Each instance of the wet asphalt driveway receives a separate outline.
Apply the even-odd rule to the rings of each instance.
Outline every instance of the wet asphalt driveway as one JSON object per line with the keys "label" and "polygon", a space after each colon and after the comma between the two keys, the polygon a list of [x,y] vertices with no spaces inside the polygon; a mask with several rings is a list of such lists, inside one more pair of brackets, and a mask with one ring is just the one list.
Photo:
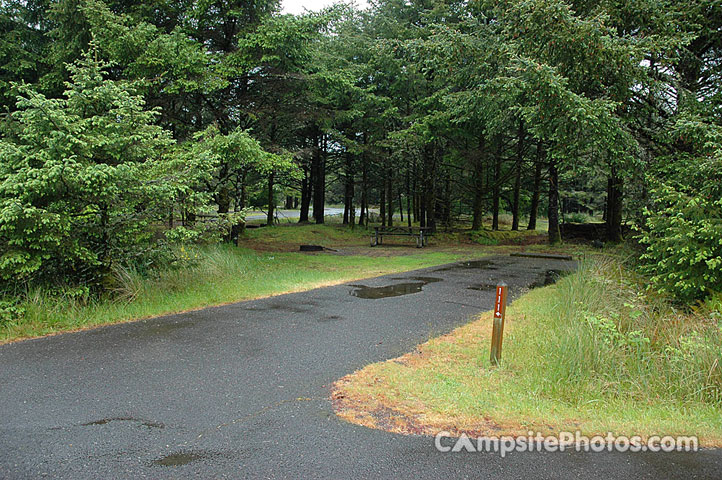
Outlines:
{"label": "wet asphalt driveway", "polygon": [[551,278],[549,271],[571,269],[571,262],[498,256],[479,262],[432,268],[321,289],[246,302],[155,319],[0,346],[0,478],[410,478],[722,478],[722,454],[716,450],[685,454],[512,453],[503,459],[492,453],[438,453],[431,438],[400,436],[345,423],[333,415],[328,390],[335,380],[369,363],[401,355],[429,338],[449,331],[479,312],[493,308],[493,284],[502,279],[510,284],[512,296]]}

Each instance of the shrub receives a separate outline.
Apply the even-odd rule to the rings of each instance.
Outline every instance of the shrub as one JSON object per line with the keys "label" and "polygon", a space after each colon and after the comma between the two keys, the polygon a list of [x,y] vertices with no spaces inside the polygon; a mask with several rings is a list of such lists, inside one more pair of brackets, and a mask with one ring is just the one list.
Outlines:
{"label": "shrub", "polygon": [[0,215],[0,279],[8,283],[26,282],[35,279],[99,286],[109,279],[114,265],[134,262],[158,249],[152,227],[166,217],[179,188],[180,170],[168,154],[173,142],[168,132],[153,124],[158,112],[145,109],[143,98],[133,94],[131,84],[105,79],[103,71],[108,66],[89,53],[69,68],[71,75],[62,99],[50,99],[26,86],[19,86],[18,111],[13,113],[4,126],[3,137],[0,141]]}
{"label": "shrub", "polygon": [[587,214],[579,212],[564,214],[564,221],[571,223],[589,223],[593,218]]}
{"label": "shrub", "polygon": [[13,322],[19,321],[25,314],[25,308],[20,303],[18,299],[0,299],[0,327]]}
{"label": "shrub", "polygon": [[[722,129],[695,124],[686,126],[681,130],[688,136],[702,136],[699,142],[705,144],[700,156],[681,155],[668,161],[669,174],[665,180],[655,182],[650,192],[651,204],[644,210],[645,222],[639,241],[646,246],[646,251],[641,257],[644,263],[643,271],[650,275],[652,284],[657,290],[670,293],[683,302],[702,300],[722,289]],[[672,171],[681,172],[673,176]],[[664,172],[657,176],[663,178]]]}

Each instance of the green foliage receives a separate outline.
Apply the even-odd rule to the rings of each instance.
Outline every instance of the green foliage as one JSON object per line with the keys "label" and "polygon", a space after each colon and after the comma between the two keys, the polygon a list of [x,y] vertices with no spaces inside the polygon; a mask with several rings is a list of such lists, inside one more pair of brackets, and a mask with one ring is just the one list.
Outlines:
{"label": "green foliage", "polygon": [[214,165],[223,165],[231,169],[252,169],[264,174],[274,171],[292,171],[296,169],[295,165],[287,155],[277,155],[264,151],[257,140],[252,137],[248,131],[238,128],[225,135],[220,132],[217,126],[213,125],[195,135],[191,151],[193,156],[208,156]]}
{"label": "green foliage", "polygon": [[109,67],[97,58],[97,51],[93,48],[79,61],[68,67],[72,75],[62,99],[49,99],[27,86],[19,87],[22,93],[17,102],[18,109],[5,124],[0,149],[3,162],[0,166],[0,277],[5,282],[24,282],[31,279],[56,278],[96,285],[102,283],[114,264],[147,259],[155,245],[152,226],[167,212],[180,188],[178,184],[178,164],[165,160],[173,143],[168,132],[153,124],[158,111],[146,109],[142,98],[132,93],[132,84],[104,79],[103,69]]}
{"label": "green foliage", "polygon": [[576,213],[565,214],[564,219],[565,222],[576,223],[588,223],[593,220],[588,214],[576,212]]}
{"label": "green foliage", "polygon": [[546,319],[532,339],[522,334],[514,334],[523,344],[513,346],[514,352],[532,348],[545,353],[545,361],[535,367],[537,378],[542,379],[540,390],[546,395],[562,398],[574,405],[582,398],[608,399],[641,398],[666,399],[672,402],[703,402],[722,406],[722,372],[718,367],[722,359],[722,324],[705,318],[703,311],[697,316],[682,317],[661,297],[644,293],[643,279],[635,279],[617,261],[601,260],[584,260],[578,272],[560,280],[556,289],[558,303],[545,308],[541,316]]}
{"label": "green foliage", "polygon": [[168,97],[195,92],[211,92],[227,86],[227,80],[219,73],[212,56],[203,50],[202,46],[188,37],[179,27],[167,33],[148,22],[138,21],[127,15],[113,13],[107,4],[97,0],[83,0],[80,7],[79,15],[85,18],[98,48],[113,64],[124,68],[126,78],[144,80],[143,89],[156,93],[161,92]]}
{"label": "green foliage", "polygon": [[11,299],[0,298],[0,327],[21,321],[24,316],[26,311],[25,307],[21,304],[17,298]]}
{"label": "green foliage", "polygon": [[[213,125],[195,134],[192,143],[186,146],[185,157],[191,159],[204,159],[205,184],[206,188],[205,193],[213,198],[218,205],[230,206],[232,193],[237,190],[237,184],[242,182],[251,172],[264,177],[272,173],[288,175],[293,178],[299,174],[298,168],[290,155],[269,153],[263,149],[258,141],[252,137],[248,131],[238,128],[227,134],[222,134],[217,126]],[[227,229],[243,220],[243,209],[236,201],[236,211],[232,215],[225,211],[219,211],[221,223]]]}
{"label": "green foliage", "polygon": [[47,47],[48,39],[44,36],[46,25],[42,22],[38,22],[37,9],[43,8],[34,1],[7,0],[0,3],[0,104],[3,110],[10,108],[14,105],[17,92],[12,86],[13,82],[24,81],[29,83],[36,82],[45,69],[44,56]]}
{"label": "green foliage", "polygon": [[711,296],[704,304],[704,308],[709,312],[711,317],[718,319],[722,319],[722,291]]}
{"label": "green foliage", "polygon": [[643,268],[651,277],[653,285],[657,290],[670,293],[683,302],[702,300],[714,293],[722,291],[722,128],[701,121],[697,118],[678,122],[676,134],[691,143],[699,145],[700,156],[682,154],[668,158],[661,175],[650,180],[654,188],[650,190],[651,204],[644,210],[645,221],[639,241],[647,247],[642,257],[644,264]]}

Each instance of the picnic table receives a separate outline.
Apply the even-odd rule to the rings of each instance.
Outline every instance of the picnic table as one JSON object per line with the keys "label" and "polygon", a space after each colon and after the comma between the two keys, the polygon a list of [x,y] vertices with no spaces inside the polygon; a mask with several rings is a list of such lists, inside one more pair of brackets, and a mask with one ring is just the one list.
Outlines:
{"label": "picnic table", "polygon": [[374,227],[374,233],[371,237],[371,246],[382,245],[384,236],[409,236],[415,239],[417,248],[421,248],[427,244],[427,240],[433,233],[431,228],[423,227],[407,227],[400,226],[396,227]]}

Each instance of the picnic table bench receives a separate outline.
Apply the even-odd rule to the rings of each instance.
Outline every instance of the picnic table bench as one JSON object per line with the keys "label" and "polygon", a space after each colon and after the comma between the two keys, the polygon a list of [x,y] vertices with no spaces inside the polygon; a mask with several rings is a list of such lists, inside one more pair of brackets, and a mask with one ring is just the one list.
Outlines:
{"label": "picnic table bench", "polygon": [[383,236],[409,236],[416,239],[416,244],[417,248],[421,248],[427,244],[427,239],[433,233],[431,228],[421,227],[405,227],[399,226],[397,227],[374,227],[374,233],[371,237],[371,245],[372,247],[383,243]]}

